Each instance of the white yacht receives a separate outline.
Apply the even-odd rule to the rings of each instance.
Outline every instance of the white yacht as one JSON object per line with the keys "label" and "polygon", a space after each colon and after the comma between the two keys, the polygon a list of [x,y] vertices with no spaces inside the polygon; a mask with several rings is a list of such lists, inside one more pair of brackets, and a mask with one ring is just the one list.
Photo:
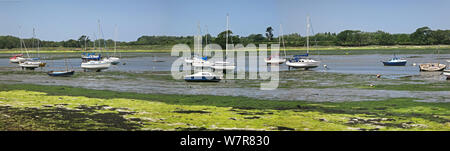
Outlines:
{"label": "white yacht", "polygon": [[91,61],[81,63],[81,68],[85,70],[86,72],[86,70],[90,70],[101,71],[103,69],[107,69],[111,66],[110,62],[104,60],[100,61],[91,60]]}
{"label": "white yacht", "polygon": [[309,39],[310,23],[310,19],[308,15],[307,18],[307,29],[306,33],[307,39],[307,53],[303,55],[294,55],[294,57],[286,62],[286,64],[289,68],[303,68],[306,70],[311,68],[315,68],[319,66],[320,65],[320,61],[317,61],[313,59],[309,58],[308,59],[309,53]]}

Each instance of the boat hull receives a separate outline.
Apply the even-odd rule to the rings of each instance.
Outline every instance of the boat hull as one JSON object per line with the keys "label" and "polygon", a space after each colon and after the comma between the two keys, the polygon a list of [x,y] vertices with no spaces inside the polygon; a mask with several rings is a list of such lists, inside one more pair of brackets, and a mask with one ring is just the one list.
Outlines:
{"label": "boat hull", "polygon": [[188,82],[218,82],[222,80],[220,78],[212,77],[213,78],[209,77],[201,76],[203,77],[185,77],[184,80]]}
{"label": "boat hull", "polygon": [[55,71],[51,71],[47,73],[49,76],[58,77],[68,77],[74,75],[74,72],[76,71],[57,71],[59,72]]}
{"label": "boat hull", "polygon": [[320,62],[293,62],[287,61],[286,64],[288,66],[291,68],[306,68],[304,69],[314,68],[318,67],[320,64]]}
{"label": "boat hull", "polygon": [[383,62],[384,66],[405,66],[407,62],[389,62],[385,61],[387,62]]}
{"label": "boat hull", "polygon": [[272,59],[268,60],[270,59],[265,59],[265,62],[268,64],[282,64],[286,62],[286,59]]}
{"label": "boat hull", "polygon": [[111,65],[109,62],[101,61],[103,62],[94,62],[90,61],[92,62],[83,63],[81,64],[81,68],[85,69],[94,70],[108,69]]}
{"label": "boat hull", "polygon": [[447,66],[443,64],[433,63],[429,63],[425,64],[421,64],[419,65],[420,71],[426,71],[430,72],[439,71],[443,71],[446,67]]}
{"label": "boat hull", "polygon": [[445,78],[448,80],[450,80],[450,70],[444,70],[443,75],[447,77]]}
{"label": "boat hull", "polygon": [[15,58],[10,58],[10,62],[13,63],[17,63],[24,62],[27,60],[25,58],[19,57],[13,57]]}
{"label": "boat hull", "polygon": [[19,66],[23,68],[32,68],[32,69],[40,67],[44,67],[45,65],[46,64],[41,62],[37,61],[39,62],[33,62],[27,61],[23,63],[19,63]]}

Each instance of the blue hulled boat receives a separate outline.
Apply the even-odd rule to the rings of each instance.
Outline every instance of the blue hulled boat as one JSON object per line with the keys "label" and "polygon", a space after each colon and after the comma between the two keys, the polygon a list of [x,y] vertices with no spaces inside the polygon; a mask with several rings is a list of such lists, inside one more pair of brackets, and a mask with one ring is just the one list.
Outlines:
{"label": "blue hulled boat", "polygon": [[50,71],[47,73],[49,76],[62,77],[66,77],[71,76],[73,75],[75,71],[73,70],[69,71]]}
{"label": "blue hulled boat", "polygon": [[401,59],[394,56],[395,57],[388,61],[382,61],[385,66],[405,66],[407,62],[407,60]]}

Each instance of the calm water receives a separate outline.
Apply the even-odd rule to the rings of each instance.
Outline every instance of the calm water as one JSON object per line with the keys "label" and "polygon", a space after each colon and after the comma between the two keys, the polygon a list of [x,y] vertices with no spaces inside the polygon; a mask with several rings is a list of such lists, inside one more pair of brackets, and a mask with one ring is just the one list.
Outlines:
{"label": "calm water", "polygon": [[[419,55],[413,54],[399,55],[398,57],[404,58],[408,60],[407,65],[398,67],[394,66],[385,66],[379,61],[388,60],[394,56],[390,55],[327,55],[313,56],[311,57],[322,62],[320,67],[311,70],[323,72],[351,73],[352,74],[376,74],[389,75],[393,77],[400,76],[416,75],[420,74],[418,64],[422,63],[437,62],[447,64],[446,60],[450,59],[450,54],[445,54],[439,55],[439,59],[436,55],[431,54]],[[142,57],[122,58],[120,64],[111,66],[110,71],[142,72],[143,71],[170,71],[172,63],[179,57],[169,56],[169,53],[144,53]],[[56,70],[64,67],[64,59],[58,60],[46,60],[48,66],[45,70]],[[81,58],[73,58],[69,59],[68,58],[69,66],[72,66],[75,70],[81,70],[80,66],[81,62]],[[0,58],[0,66],[8,66],[10,67],[17,66],[17,64],[10,64],[8,58]],[[279,70],[288,70],[287,65],[282,64]],[[257,70],[257,68],[252,68],[246,67],[246,70],[252,72]],[[163,61],[165,62],[153,62],[154,59]],[[327,70],[322,66],[327,65]],[[417,66],[413,66],[413,62],[417,64]]]}

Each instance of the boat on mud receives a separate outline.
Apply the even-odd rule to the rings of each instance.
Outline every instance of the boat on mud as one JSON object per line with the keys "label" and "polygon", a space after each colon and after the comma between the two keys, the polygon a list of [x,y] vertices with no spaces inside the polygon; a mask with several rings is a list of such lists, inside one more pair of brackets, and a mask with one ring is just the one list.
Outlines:
{"label": "boat on mud", "polygon": [[190,75],[186,75],[184,78],[185,81],[190,82],[218,82],[223,78],[220,76],[214,75],[213,73],[207,72],[200,72]]}
{"label": "boat on mud", "polygon": [[431,72],[436,71],[443,71],[446,67],[446,65],[445,64],[435,63],[424,63],[426,64],[421,64],[419,65],[420,71],[427,71]]}

